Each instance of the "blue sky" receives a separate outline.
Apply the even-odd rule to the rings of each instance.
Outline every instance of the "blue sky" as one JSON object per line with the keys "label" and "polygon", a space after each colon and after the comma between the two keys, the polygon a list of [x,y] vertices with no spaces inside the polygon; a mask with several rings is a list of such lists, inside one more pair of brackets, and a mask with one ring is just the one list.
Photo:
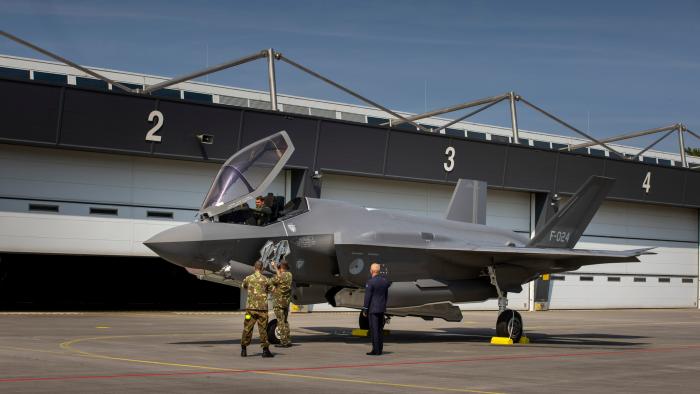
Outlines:
{"label": "blue sky", "polygon": [[[167,76],[174,76],[272,47],[295,60],[391,108],[414,112],[454,104],[514,90],[529,100],[598,137],[608,136],[681,122],[700,134],[700,2],[694,1],[379,1],[303,1],[50,1],[2,0],[1,28],[83,64]],[[355,103],[353,98],[278,62],[278,89],[283,93]],[[264,61],[257,62],[210,76],[209,82],[267,90]],[[520,106],[520,128],[572,135],[545,118]],[[500,104],[472,119],[480,122],[507,125],[509,120],[506,104]],[[1,40],[0,53],[31,57],[41,56],[12,42]],[[677,149],[675,137],[661,146],[669,150]],[[643,145],[656,137],[648,137],[627,144]],[[700,141],[691,139],[691,145],[700,146]]]}

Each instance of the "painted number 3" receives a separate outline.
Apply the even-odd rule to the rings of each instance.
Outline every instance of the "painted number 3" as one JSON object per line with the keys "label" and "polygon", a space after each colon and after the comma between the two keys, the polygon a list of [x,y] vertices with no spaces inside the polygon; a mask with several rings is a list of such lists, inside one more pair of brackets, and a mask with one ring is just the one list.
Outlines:
{"label": "painted number 3", "polygon": [[147,118],[148,122],[152,122],[156,119],[156,122],[152,128],[147,132],[145,139],[146,141],[161,142],[162,136],[155,134],[160,130],[163,125],[164,121],[164,117],[162,112],[155,110],[150,112]]}
{"label": "painted number 3", "polygon": [[451,146],[450,146],[445,149],[445,154],[447,157],[447,161],[443,163],[444,170],[448,172],[451,172],[454,168],[455,162],[454,158],[456,153],[455,148]]}

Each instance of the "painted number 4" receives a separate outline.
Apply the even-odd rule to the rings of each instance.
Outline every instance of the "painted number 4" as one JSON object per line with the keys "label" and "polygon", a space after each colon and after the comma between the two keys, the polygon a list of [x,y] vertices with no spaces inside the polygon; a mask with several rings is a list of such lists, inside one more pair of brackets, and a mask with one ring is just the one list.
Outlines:
{"label": "painted number 4", "polygon": [[647,172],[642,184],[642,189],[644,189],[647,194],[648,194],[651,188],[651,172]]}
{"label": "painted number 4", "polygon": [[443,165],[445,171],[450,172],[454,169],[455,162],[454,158],[456,153],[455,148],[451,146],[450,146],[445,149],[445,154],[447,157],[447,162],[444,162]]}

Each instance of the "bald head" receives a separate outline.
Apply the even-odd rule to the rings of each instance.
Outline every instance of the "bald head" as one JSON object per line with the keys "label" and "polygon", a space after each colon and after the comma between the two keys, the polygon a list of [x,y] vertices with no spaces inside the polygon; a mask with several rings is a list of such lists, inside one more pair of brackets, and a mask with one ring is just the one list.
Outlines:
{"label": "bald head", "polygon": [[380,271],[380,264],[379,264],[375,262],[371,264],[370,269],[371,276],[373,277],[377,275],[379,275]]}

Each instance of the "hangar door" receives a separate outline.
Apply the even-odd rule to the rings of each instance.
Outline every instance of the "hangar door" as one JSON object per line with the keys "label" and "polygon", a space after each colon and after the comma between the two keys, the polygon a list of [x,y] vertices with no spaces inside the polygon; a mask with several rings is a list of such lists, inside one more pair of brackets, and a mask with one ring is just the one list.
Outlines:
{"label": "hangar door", "polygon": [[599,210],[576,248],[618,250],[654,247],[655,255],[643,255],[639,263],[608,264],[587,266],[573,273],[553,276],[551,286],[550,308],[566,309],[585,308],[638,308],[697,307],[698,295],[698,238],[698,210],[694,209],[643,204],[606,201]]}
{"label": "hangar door", "polygon": [[[362,206],[422,216],[443,217],[453,191],[454,186],[391,180],[341,175],[323,174],[321,198],[344,201]],[[487,211],[487,225],[518,231],[527,237],[529,233],[530,221],[530,197],[529,193],[488,190]],[[521,293],[509,294],[509,307],[516,309],[528,309],[529,287],[525,285]],[[480,303],[467,303],[460,306],[466,310],[498,310],[496,299]],[[326,303],[314,307],[316,311],[331,308]]]}

